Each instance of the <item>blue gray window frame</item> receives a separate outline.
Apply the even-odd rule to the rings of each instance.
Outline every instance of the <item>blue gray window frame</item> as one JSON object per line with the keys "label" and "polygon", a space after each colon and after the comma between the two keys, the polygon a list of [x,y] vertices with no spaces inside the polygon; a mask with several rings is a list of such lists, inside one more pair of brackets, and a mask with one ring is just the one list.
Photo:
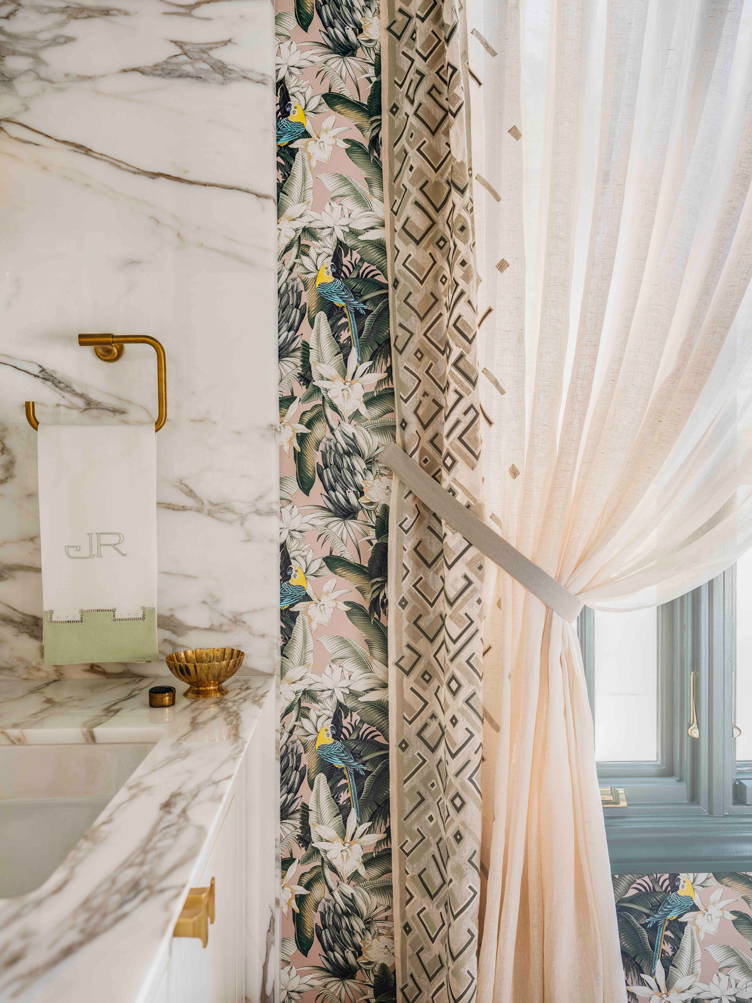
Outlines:
{"label": "blue gray window frame", "polygon": [[[692,592],[658,608],[658,760],[651,762],[597,764],[600,786],[624,788],[627,807],[603,808],[613,873],[659,873],[667,871],[752,871],[752,805],[740,804],[734,794],[737,778],[752,781],[752,763],[737,763],[733,736],[735,657],[736,571],[734,567]],[[578,626],[591,708],[595,706],[594,611],[585,608],[580,615]],[[688,736],[691,713],[690,687],[695,672],[695,701],[699,738]]]}

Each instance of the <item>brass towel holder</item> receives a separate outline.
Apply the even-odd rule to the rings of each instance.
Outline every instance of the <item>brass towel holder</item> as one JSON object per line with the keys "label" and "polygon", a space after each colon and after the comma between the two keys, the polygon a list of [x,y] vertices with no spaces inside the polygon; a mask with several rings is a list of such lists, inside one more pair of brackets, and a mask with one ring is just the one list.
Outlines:
{"label": "brass towel holder", "polygon": [[[106,333],[104,334],[78,334],[78,346],[92,347],[100,360],[107,362],[117,362],[124,354],[124,346],[128,344],[147,344],[154,348],[157,358],[158,408],[158,417],[154,427],[156,433],[164,426],[167,417],[166,358],[163,346],[157,339],[143,335],[128,335],[120,336]],[[25,411],[27,419],[34,430],[38,430],[39,422],[35,413],[35,401],[25,401]]]}

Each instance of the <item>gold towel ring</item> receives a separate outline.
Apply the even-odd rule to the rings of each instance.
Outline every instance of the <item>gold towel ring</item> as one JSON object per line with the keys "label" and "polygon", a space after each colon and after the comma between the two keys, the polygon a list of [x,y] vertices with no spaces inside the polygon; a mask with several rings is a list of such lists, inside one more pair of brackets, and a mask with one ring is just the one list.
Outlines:
{"label": "gold towel ring", "polygon": [[[78,344],[85,347],[92,346],[98,358],[107,362],[115,362],[122,358],[125,344],[147,344],[153,347],[157,356],[158,406],[158,417],[154,427],[157,433],[165,424],[167,416],[166,373],[166,356],[162,344],[156,339],[149,336],[134,335],[130,336],[116,336],[112,334],[78,334]],[[25,411],[27,419],[34,430],[38,430],[39,422],[35,413],[35,402],[25,401]]]}

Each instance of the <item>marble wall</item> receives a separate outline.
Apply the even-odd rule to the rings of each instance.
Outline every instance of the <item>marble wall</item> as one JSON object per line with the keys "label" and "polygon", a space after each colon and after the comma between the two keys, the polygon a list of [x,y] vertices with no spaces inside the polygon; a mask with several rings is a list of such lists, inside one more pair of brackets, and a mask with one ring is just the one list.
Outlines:
{"label": "marble wall", "polygon": [[164,674],[164,663],[44,668],[41,653],[41,594],[35,434],[24,418],[23,401],[34,399],[40,422],[145,422],[156,417],[155,357],[147,346],[130,347],[117,365],[106,365],[76,342],[78,332],[149,334],[162,340],[168,356],[168,424],[158,435],[159,622],[161,651],[231,644],[247,651],[246,667],[273,672],[276,663],[278,562],[277,517],[274,171],[273,166],[273,7],[262,0],[117,0],[113,3],[7,0],[0,2],[0,532],[0,669],[21,676],[124,672]]}

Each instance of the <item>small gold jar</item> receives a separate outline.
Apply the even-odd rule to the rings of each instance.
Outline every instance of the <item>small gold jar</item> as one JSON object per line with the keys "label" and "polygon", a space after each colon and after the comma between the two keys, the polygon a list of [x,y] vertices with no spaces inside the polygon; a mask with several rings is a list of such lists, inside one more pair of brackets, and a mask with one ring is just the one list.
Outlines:
{"label": "small gold jar", "polygon": [[222,684],[234,675],[242,664],[245,656],[243,651],[231,648],[217,648],[213,649],[194,649],[176,652],[166,656],[167,665],[174,676],[185,683],[189,683],[189,688],[184,694],[187,699],[213,698],[225,695],[227,691]]}

